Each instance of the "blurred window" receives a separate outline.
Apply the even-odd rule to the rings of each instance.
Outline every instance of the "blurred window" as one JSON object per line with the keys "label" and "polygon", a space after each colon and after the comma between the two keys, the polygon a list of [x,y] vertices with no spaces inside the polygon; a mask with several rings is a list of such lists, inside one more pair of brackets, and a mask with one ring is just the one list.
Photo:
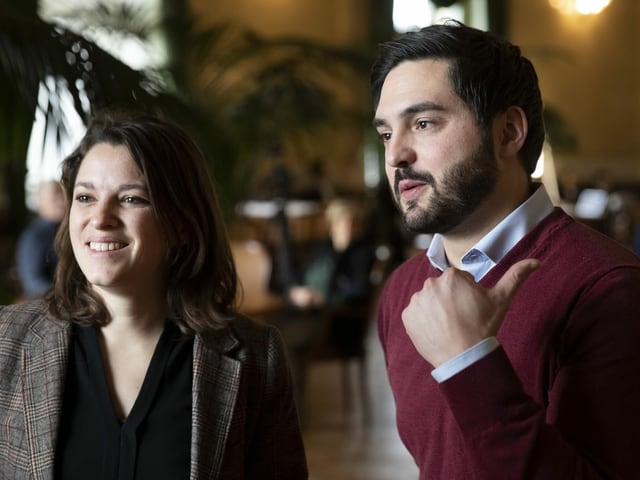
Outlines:
{"label": "blurred window", "polygon": [[[151,69],[163,67],[167,60],[167,51],[160,26],[162,0],[61,0],[41,0],[39,4],[39,16],[45,21],[59,25],[91,41],[133,69]],[[73,150],[84,133],[85,127],[64,81],[54,77],[48,77],[41,83],[27,155],[27,171],[25,183],[27,208],[35,209],[35,192],[40,182],[60,178],[60,161]],[[47,122],[47,115],[54,115],[58,120],[58,129],[63,130],[64,136]],[[70,51],[68,55],[82,59],[88,53],[79,47],[77,51]],[[81,105],[85,113],[89,112],[88,98]],[[78,79],[75,86],[82,91],[82,80]]]}
{"label": "blurred window", "polygon": [[484,30],[488,30],[488,0],[474,0],[470,2],[438,0],[439,1],[411,0],[393,0],[393,19],[394,29],[398,32],[405,32],[418,29],[436,23],[441,23],[446,19],[452,19],[461,21],[467,24]]}

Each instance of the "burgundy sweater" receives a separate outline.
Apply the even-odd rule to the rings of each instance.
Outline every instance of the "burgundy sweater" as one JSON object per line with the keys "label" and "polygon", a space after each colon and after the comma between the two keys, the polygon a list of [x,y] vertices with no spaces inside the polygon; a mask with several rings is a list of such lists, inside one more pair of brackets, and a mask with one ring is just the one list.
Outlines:
{"label": "burgundy sweater", "polygon": [[426,278],[439,275],[423,253],[408,260],[393,273],[387,282],[378,307],[379,334],[384,350],[390,382],[396,402],[399,434],[418,465],[423,480],[640,479],[640,261],[628,250],[556,209],[528,234],[479,283],[490,288],[515,261],[537,257],[543,265],[519,288],[497,337],[501,347],[439,385],[429,373],[434,369],[418,354],[402,326],[401,314],[412,294],[421,288]]}

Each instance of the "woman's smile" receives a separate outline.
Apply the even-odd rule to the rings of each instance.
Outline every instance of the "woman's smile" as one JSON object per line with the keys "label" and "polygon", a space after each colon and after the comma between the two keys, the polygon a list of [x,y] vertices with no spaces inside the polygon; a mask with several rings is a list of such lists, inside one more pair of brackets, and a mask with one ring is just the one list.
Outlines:
{"label": "woman's smile", "polygon": [[115,242],[89,242],[89,248],[92,250],[101,252],[108,251],[112,251],[119,250],[127,245],[125,243]]}

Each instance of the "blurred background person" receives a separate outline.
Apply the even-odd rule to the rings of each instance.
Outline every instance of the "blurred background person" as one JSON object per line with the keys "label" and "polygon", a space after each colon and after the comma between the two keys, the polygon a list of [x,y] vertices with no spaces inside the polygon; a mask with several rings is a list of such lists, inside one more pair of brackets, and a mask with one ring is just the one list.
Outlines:
{"label": "blurred background person", "polygon": [[41,297],[52,285],[55,268],[57,264],[57,258],[54,248],[54,239],[59,225],[64,215],[66,207],[66,201],[61,184],[55,180],[42,181],[38,188],[36,202],[36,217],[27,225],[18,238],[16,248],[16,267],[20,288],[20,299],[26,300]]}
{"label": "blurred background person", "polygon": [[303,268],[296,274],[296,284],[290,286],[286,293],[288,302],[297,309],[311,309],[327,307],[336,307],[366,301],[370,290],[370,273],[374,258],[373,246],[364,234],[362,207],[353,201],[341,198],[337,198],[330,201],[326,208],[325,215],[328,227],[328,237],[317,242],[309,258],[303,264]]}
{"label": "blurred background person", "polygon": [[292,246],[283,241],[277,248],[277,253],[291,262],[286,271],[281,271],[281,282],[285,285],[282,293],[285,305],[282,311],[275,314],[271,320],[281,331],[291,359],[295,378],[298,405],[302,408],[304,401],[304,389],[307,363],[319,350],[329,349],[340,355],[349,355],[362,348],[363,339],[365,335],[369,308],[373,294],[371,274],[375,258],[374,246],[367,233],[364,210],[360,202],[345,197],[330,200],[325,210],[327,229],[326,237],[316,241],[307,252],[292,252]]}

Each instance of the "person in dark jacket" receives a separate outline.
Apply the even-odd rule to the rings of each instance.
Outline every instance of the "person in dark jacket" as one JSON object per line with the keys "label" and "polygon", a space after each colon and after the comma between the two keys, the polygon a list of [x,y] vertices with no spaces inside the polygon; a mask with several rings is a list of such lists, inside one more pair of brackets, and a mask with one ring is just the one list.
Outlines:
{"label": "person in dark jacket", "polygon": [[55,180],[48,180],[41,183],[38,187],[36,199],[36,216],[24,229],[18,238],[16,246],[16,268],[20,285],[20,297],[24,300],[42,297],[52,287],[57,258],[54,248],[54,241],[57,230],[65,213],[66,201],[61,184]]}

